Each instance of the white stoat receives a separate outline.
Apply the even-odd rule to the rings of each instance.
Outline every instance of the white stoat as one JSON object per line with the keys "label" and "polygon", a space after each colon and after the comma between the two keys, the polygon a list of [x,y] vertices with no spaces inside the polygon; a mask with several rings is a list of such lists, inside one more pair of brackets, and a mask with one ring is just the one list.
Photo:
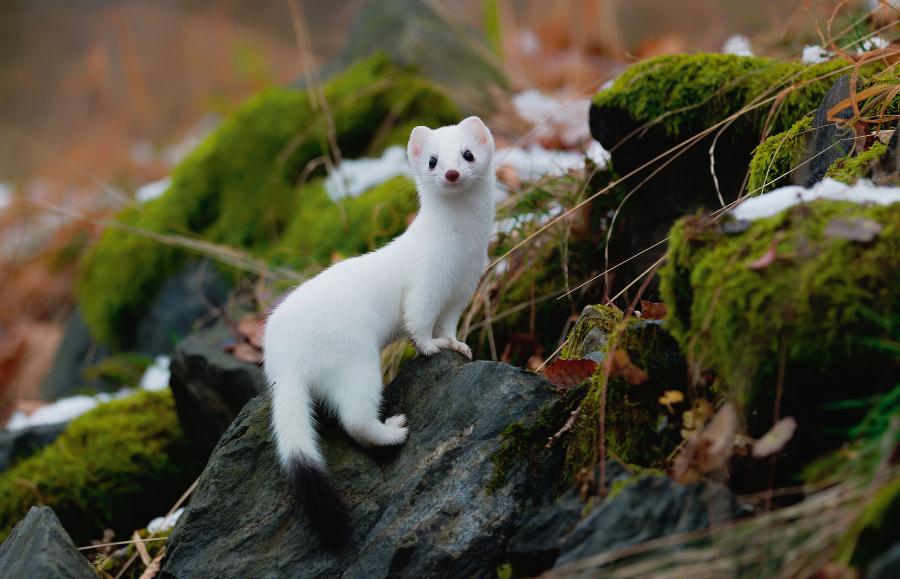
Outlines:
{"label": "white stoat", "polygon": [[404,233],[377,251],[339,262],[295,289],[271,314],[266,325],[264,345],[264,370],[272,392],[272,424],[282,465],[293,480],[300,499],[326,545],[336,547],[347,541],[349,528],[346,511],[327,477],[315,427],[313,401],[320,401],[333,412],[349,435],[363,445],[396,445],[406,441],[408,430],[404,414],[379,420],[382,395],[380,352],[397,338],[410,337],[421,354],[430,355],[449,348],[471,358],[471,349],[456,337],[458,320],[472,295],[487,261],[487,248],[493,225],[495,176],[493,164],[494,142],[490,131],[478,117],[469,117],[458,124],[431,130],[421,125],[412,130],[407,151],[415,177],[420,204],[418,215]]}

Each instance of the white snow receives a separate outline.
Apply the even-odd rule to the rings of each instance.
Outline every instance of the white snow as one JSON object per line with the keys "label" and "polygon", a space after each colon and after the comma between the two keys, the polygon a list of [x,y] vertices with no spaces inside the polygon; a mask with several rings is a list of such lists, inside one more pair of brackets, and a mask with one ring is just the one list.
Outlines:
{"label": "white snow", "polygon": [[816,64],[824,62],[830,59],[835,55],[820,45],[808,45],[803,48],[802,60],[804,63],[811,64]]}
{"label": "white snow", "polygon": [[887,48],[890,44],[890,42],[878,36],[873,36],[873,37],[866,39],[860,46],[857,50],[858,53],[868,52],[868,51]]}
{"label": "white snow", "polygon": [[135,197],[138,202],[145,203],[161,196],[171,185],[171,179],[167,177],[160,180],[143,185],[137,191]]}
{"label": "white snow", "polygon": [[731,211],[731,215],[739,220],[755,220],[771,216],[798,204],[811,202],[820,199],[854,202],[860,204],[874,204],[887,205],[900,202],[900,187],[883,187],[877,186],[868,181],[861,180],[851,186],[829,178],[827,178],[808,189],[798,186],[786,186],[744,201]]}
{"label": "white snow", "polygon": [[[137,390],[129,387],[112,393],[98,393],[94,395],[79,395],[60,399],[54,402],[42,406],[29,415],[21,411],[15,411],[5,426],[6,430],[15,431],[34,426],[68,422],[92,409],[99,404],[127,397]],[[168,387],[170,358],[166,356],[158,356],[145,372],[140,380],[139,388],[150,391],[159,391]]]}
{"label": "white snow", "polygon": [[599,142],[592,140],[586,152],[555,150],[549,150],[538,145],[533,145],[527,148],[519,147],[509,147],[498,150],[495,157],[495,163],[497,167],[505,166],[514,170],[519,179],[526,181],[534,181],[546,176],[557,176],[562,175],[572,170],[580,170],[584,168],[585,157],[589,158],[600,167],[604,167],[609,159],[609,152],[602,147]]}
{"label": "white snow", "polygon": [[724,43],[721,50],[722,54],[729,54],[741,56],[752,56],[754,55],[750,41],[747,37],[739,34],[735,34],[727,39]]}
{"label": "white snow", "polygon": [[139,382],[139,388],[150,391],[160,391],[165,389],[169,386],[170,372],[170,357],[163,355],[158,355],[151,365],[147,367]]}
{"label": "white snow", "polygon": [[518,116],[534,126],[533,135],[539,139],[544,136],[560,139],[565,146],[577,146],[588,140],[591,136],[588,121],[590,102],[589,98],[579,97],[574,98],[558,97],[545,94],[535,89],[530,89],[514,96],[512,102]]}
{"label": "white snow", "polygon": [[325,188],[330,198],[335,201],[345,197],[355,197],[397,175],[409,175],[411,171],[408,163],[405,148],[401,146],[393,146],[386,149],[380,158],[363,158],[352,160],[345,160],[325,179]]}
{"label": "white snow", "polygon": [[157,517],[150,521],[147,526],[147,530],[151,533],[158,533],[170,530],[175,526],[180,517],[184,511],[183,507],[176,510],[167,516]]}

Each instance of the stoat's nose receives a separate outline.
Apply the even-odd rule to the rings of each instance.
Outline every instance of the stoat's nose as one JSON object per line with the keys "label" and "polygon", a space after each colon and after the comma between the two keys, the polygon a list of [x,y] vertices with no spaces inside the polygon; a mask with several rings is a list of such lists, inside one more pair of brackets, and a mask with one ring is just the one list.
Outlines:
{"label": "stoat's nose", "polygon": [[449,170],[445,173],[445,177],[448,181],[453,182],[457,181],[460,175],[459,171],[453,170]]}

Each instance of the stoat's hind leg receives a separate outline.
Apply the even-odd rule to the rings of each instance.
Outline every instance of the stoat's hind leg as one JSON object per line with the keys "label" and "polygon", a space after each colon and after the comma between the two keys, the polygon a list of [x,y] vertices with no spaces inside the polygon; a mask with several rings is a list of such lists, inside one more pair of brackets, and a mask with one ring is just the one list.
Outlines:
{"label": "stoat's hind leg", "polygon": [[322,394],[335,411],[344,429],[359,443],[365,445],[387,446],[400,444],[406,440],[408,433],[405,415],[392,416],[383,422],[379,421],[379,414],[382,396],[382,385],[380,357],[377,353],[364,354],[357,350],[343,365],[332,370],[332,375]]}

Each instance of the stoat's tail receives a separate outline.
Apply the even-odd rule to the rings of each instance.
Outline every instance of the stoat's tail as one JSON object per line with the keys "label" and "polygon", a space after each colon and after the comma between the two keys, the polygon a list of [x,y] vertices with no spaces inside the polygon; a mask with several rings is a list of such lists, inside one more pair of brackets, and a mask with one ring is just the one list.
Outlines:
{"label": "stoat's tail", "polygon": [[[327,549],[336,550],[346,545],[350,537],[349,514],[326,471],[324,461],[318,446],[313,404],[307,386],[290,376],[270,376],[272,399],[272,423],[277,445],[277,451],[284,471],[292,482],[297,498],[304,508],[323,544]],[[272,368],[266,368],[266,373],[270,374]]]}

